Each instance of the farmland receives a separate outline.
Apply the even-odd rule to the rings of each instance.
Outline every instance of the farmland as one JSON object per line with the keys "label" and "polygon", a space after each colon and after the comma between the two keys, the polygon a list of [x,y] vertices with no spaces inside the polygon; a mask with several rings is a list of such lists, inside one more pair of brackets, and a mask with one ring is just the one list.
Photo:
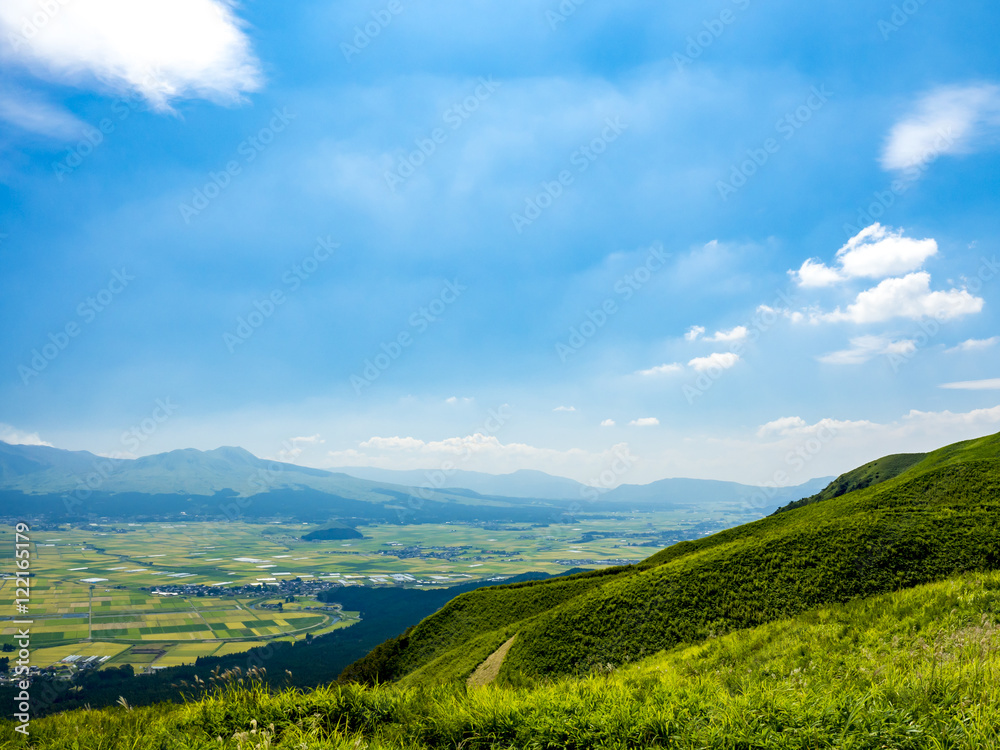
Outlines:
{"label": "farmland", "polygon": [[[316,601],[311,595],[285,596],[289,586],[309,592],[338,585],[435,587],[535,570],[555,574],[573,567],[600,567],[643,558],[667,542],[702,534],[686,514],[625,514],[551,526],[480,526],[460,524],[362,526],[363,539],[303,541],[301,537],[313,527],[297,523],[109,523],[41,528],[33,532],[31,598],[33,665],[40,667],[75,668],[132,665],[137,672],[192,662],[198,657],[236,653],[272,640],[292,640],[327,632],[356,623],[358,614]],[[11,613],[12,585],[0,585],[0,613]],[[13,533],[4,528],[0,540],[9,563]],[[15,628],[3,627],[0,633],[8,641]]]}

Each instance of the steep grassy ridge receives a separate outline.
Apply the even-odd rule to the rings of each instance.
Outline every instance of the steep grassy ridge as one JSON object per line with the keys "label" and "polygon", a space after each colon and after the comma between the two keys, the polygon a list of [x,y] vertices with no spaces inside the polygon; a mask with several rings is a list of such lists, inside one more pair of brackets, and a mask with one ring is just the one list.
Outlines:
{"label": "steep grassy ridge", "polygon": [[466,679],[478,663],[513,635],[519,636],[501,666],[500,679],[522,675],[559,676],[621,665],[683,642],[697,642],[714,635],[773,621],[816,607],[910,587],[959,573],[1000,567],[1000,437],[994,436],[934,451],[892,479],[692,542],[677,544],[633,567],[608,571],[602,576],[579,577],[507,590],[503,593],[477,592],[452,603],[344,675],[370,680],[407,678],[407,685]]}
{"label": "steep grassy ridge", "polygon": [[[99,711],[77,711],[36,721],[32,726],[32,743],[39,750],[99,749],[178,750],[292,748],[389,750],[551,748],[632,748],[812,750],[826,748],[979,750],[1000,745],[1000,572],[958,576],[943,582],[821,609],[692,645],[681,645],[626,668],[586,677],[524,683],[519,688],[494,685],[468,690],[462,684],[409,690],[392,685],[369,688],[353,685],[269,694],[251,679],[229,680],[210,699],[182,706],[169,704],[143,709],[112,708]],[[2,727],[0,749],[22,747],[9,723]]]}

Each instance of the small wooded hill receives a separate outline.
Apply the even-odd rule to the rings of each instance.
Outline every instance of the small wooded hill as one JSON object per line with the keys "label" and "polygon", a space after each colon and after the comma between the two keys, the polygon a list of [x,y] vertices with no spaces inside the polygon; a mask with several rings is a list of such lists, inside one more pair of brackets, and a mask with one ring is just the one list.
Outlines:
{"label": "small wooded hill", "polygon": [[863,488],[829,496],[807,505],[701,539],[668,547],[640,564],[546,582],[484,589],[458,597],[438,612],[346,669],[341,679],[367,682],[397,680],[414,685],[462,680],[511,637],[517,636],[500,669],[499,680],[574,674],[615,667],[680,643],[693,643],[721,633],[774,621],[820,606],[895,591],[963,572],[1000,568],[1000,434],[949,446],[916,459],[895,457],[860,468],[855,478]]}

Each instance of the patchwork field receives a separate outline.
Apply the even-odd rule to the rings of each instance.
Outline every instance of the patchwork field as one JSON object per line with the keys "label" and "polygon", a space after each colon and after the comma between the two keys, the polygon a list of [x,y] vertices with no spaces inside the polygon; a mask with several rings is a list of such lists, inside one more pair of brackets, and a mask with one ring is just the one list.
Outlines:
{"label": "patchwork field", "polygon": [[[457,524],[359,527],[364,539],[306,542],[300,538],[313,527],[300,524],[120,523],[32,531],[31,581],[32,657],[36,666],[114,666],[131,663],[137,671],[192,662],[199,656],[233,654],[272,639],[291,640],[353,624],[358,616],[318,602],[310,595],[297,595],[292,602],[277,587],[285,580],[305,591],[322,584],[438,586],[529,571],[562,572],[573,566],[593,568],[642,559],[666,544],[703,533],[686,514],[624,514],[585,520],[572,525],[483,527]],[[0,579],[0,616],[13,617],[13,582]],[[12,568],[13,532],[0,528],[6,571]],[[0,637],[6,643],[17,630],[0,619]],[[738,521],[721,517],[714,524],[721,528]]]}

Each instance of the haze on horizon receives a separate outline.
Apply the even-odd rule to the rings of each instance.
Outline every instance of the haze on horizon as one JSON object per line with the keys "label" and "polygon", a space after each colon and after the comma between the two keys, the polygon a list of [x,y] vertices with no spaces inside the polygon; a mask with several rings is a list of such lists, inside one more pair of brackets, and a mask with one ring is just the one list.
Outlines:
{"label": "haze on horizon", "polygon": [[923,451],[1000,430],[997,291],[1000,80],[994,40],[1000,9],[987,3],[840,3],[828,8],[728,0],[652,8],[640,3],[512,2],[458,6],[402,0],[257,6],[203,0],[133,3],[8,1],[0,9],[0,309],[6,326],[0,362],[0,440],[126,456],[237,444],[259,455],[321,468],[356,466],[507,472],[529,468],[590,483],[617,464],[616,484],[684,477],[790,484],[837,474],[887,453]]}

